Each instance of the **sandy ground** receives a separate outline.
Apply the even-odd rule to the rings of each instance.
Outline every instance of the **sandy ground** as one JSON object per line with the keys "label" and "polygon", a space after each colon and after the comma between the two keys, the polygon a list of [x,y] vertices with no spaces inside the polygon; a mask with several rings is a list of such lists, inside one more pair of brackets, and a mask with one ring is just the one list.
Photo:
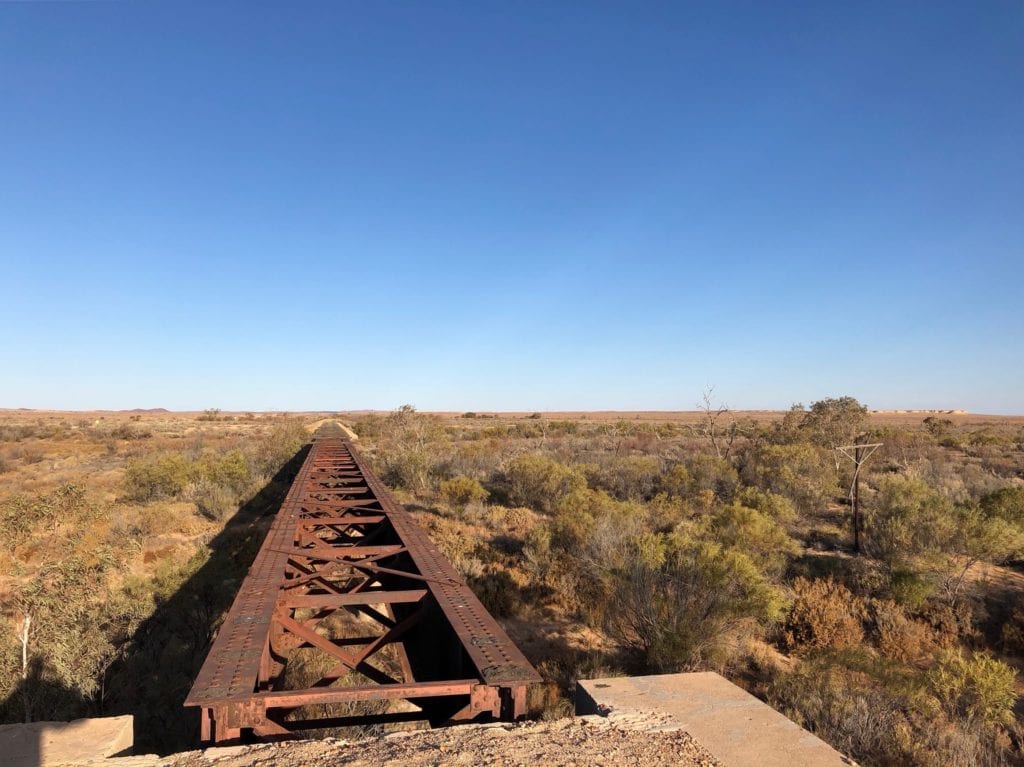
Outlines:
{"label": "sandy ground", "polygon": [[[195,421],[203,413],[165,410],[71,411],[0,408],[0,422],[39,420],[45,421],[73,419],[106,420],[113,422],[133,420],[148,424]],[[1012,425],[1024,425],[1024,415],[979,414],[955,410],[878,410],[869,412],[870,421],[877,425],[898,425],[919,424],[927,417],[934,416],[948,419],[961,426],[1000,423]],[[553,420],[615,421],[626,420],[693,423],[704,417],[703,411],[629,411],[607,410],[603,411],[545,411],[540,414],[544,419]],[[384,410],[352,410],[344,411],[243,413],[223,410],[219,415],[226,421],[234,420],[237,427],[263,422],[278,415],[287,415],[300,418],[312,425],[317,425],[323,421],[370,415],[387,415],[394,411]],[[786,412],[779,410],[733,410],[729,413],[736,418],[750,418],[757,421],[770,421],[780,419]],[[525,411],[476,411],[478,416],[503,420],[528,419],[533,413]],[[451,419],[461,419],[464,413],[453,411],[420,411]]]}
{"label": "sandy ground", "polygon": [[161,759],[154,757],[131,757],[69,763],[75,767],[238,767],[423,767],[439,765],[498,765],[502,767],[585,767],[591,765],[615,765],[643,767],[719,767],[720,763],[684,732],[659,729],[668,724],[652,715],[636,715],[613,721],[593,716],[539,723],[468,726],[394,734],[380,738],[351,742],[331,739],[209,749],[178,754]]}

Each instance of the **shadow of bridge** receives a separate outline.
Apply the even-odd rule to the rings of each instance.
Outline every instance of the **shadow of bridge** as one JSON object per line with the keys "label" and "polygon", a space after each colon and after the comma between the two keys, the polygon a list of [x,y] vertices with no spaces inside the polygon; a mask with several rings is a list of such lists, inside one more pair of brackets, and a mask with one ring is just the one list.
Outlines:
{"label": "shadow of bridge", "polygon": [[[166,754],[199,746],[199,710],[182,706],[219,626],[232,601],[310,448],[306,446],[291,458],[260,491],[243,504],[207,545],[208,557],[172,595],[158,600],[154,611],[121,647],[118,658],[108,669],[103,680],[103,695],[94,701],[56,681],[43,658],[35,658],[26,676],[0,705],[4,722],[36,720],[66,721],[84,717],[134,715],[134,752]],[[17,764],[38,765],[44,761],[42,736],[28,730],[19,736]],[[0,754],[0,764],[8,758]]]}

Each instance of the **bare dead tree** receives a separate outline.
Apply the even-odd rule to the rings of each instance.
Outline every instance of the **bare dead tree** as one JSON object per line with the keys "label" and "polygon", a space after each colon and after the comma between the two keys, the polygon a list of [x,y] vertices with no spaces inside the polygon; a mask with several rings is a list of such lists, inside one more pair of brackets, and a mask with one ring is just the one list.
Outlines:
{"label": "bare dead tree", "polygon": [[708,386],[702,394],[702,401],[696,405],[703,414],[700,422],[694,431],[701,437],[709,439],[718,458],[728,458],[731,452],[733,444],[739,432],[737,422],[731,415],[731,411],[725,403],[716,405],[713,398],[714,386]]}

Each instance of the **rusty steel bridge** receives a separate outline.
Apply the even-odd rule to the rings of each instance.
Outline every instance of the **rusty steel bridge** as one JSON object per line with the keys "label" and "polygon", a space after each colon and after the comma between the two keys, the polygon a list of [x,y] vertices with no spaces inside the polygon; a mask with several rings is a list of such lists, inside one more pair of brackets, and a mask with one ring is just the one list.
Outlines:
{"label": "rusty steel bridge", "polygon": [[184,705],[201,708],[201,738],[204,743],[232,741],[248,737],[274,740],[302,730],[420,720],[434,726],[491,719],[515,720],[526,715],[526,686],[541,680],[533,668],[411,516],[389,493],[337,426],[321,427],[224,621]]}

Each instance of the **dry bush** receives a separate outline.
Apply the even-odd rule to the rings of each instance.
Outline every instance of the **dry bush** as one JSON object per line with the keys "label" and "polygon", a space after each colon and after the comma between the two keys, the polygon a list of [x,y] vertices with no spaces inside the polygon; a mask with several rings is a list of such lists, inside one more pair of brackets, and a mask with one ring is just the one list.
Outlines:
{"label": "dry bush", "polygon": [[528,691],[528,709],[530,714],[546,721],[573,716],[576,684],[577,680],[615,677],[622,676],[623,672],[617,665],[609,663],[602,652],[584,651],[573,648],[560,648],[555,652],[545,657],[537,663],[537,670],[545,681],[540,685],[531,685]]}
{"label": "dry bush", "polygon": [[1024,655],[1024,592],[1017,592],[1008,598],[1004,598],[1004,618],[999,630],[999,641],[1002,649],[1006,652],[1019,656]]}
{"label": "dry bush", "polygon": [[527,691],[527,714],[529,718],[550,721],[561,719],[573,716],[575,709],[573,701],[563,693],[556,681],[545,681],[538,684],[530,685]]}
{"label": "dry bush", "polygon": [[31,444],[23,447],[20,452],[21,460],[28,465],[40,463],[45,457],[45,452],[42,446]]}
{"label": "dry bush", "polygon": [[793,650],[818,649],[837,649],[859,645],[864,639],[863,623],[868,614],[864,602],[841,584],[829,579],[806,580],[798,577],[793,584],[795,596],[792,608],[785,625],[784,634],[786,644]]}
{"label": "dry bush", "polygon": [[[339,665],[338,659],[316,648],[296,648],[290,652],[284,671],[284,689],[308,689]],[[349,702],[322,704],[309,704],[289,716],[299,719],[311,717],[327,718],[386,713],[391,707],[391,701],[377,701]],[[380,733],[380,726],[352,727],[319,729],[306,732],[305,737],[363,737]],[[333,687],[345,687],[363,684],[369,682],[360,674],[346,675],[333,683]],[[378,662],[383,658],[384,652],[375,655],[374,661]]]}
{"label": "dry bush", "polygon": [[937,642],[931,629],[926,623],[909,618],[901,606],[895,602],[886,600],[871,600],[869,609],[873,632],[880,651],[884,656],[904,663],[925,664],[936,651]]}
{"label": "dry bush", "polygon": [[618,499],[638,501],[646,500],[652,497],[662,469],[661,461],[656,456],[630,456],[622,457],[614,456],[595,469],[590,478],[592,487],[605,490]]}
{"label": "dry bush", "polygon": [[491,565],[485,565],[481,573],[467,579],[468,584],[487,610],[496,617],[506,617],[518,615],[523,606],[520,585],[508,570]]}
{"label": "dry bush", "polygon": [[153,436],[151,431],[132,426],[131,424],[120,424],[109,432],[109,438],[130,441],[150,439]]}
{"label": "dry bush", "polygon": [[183,497],[194,503],[202,516],[213,521],[222,521],[238,509],[238,496],[230,489],[207,479],[201,479],[189,484],[185,489]]}
{"label": "dry bush", "polygon": [[506,446],[498,439],[482,439],[458,444],[450,460],[450,468],[454,473],[477,477],[488,477],[498,472]]}
{"label": "dry bush", "polygon": [[856,661],[855,668],[846,668],[842,658],[823,657],[802,663],[795,671],[780,675],[769,687],[767,701],[794,720],[864,766],[917,765],[924,767],[993,767],[1009,763],[999,734],[984,730],[957,716],[949,717],[934,698],[915,686],[902,683],[887,684]]}
{"label": "dry bush", "polygon": [[918,612],[920,616],[932,629],[937,642],[941,647],[948,648],[953,647],[963,642],[972,642],[978,635],[975,610],[982,610],[965,599],[954,602],[937,599],[928,599]]}
{"label": "dry bush", "polygon": [[503,529],[511,533],[521,536],[525,534],[535,526],[536,520],[534,513],[529,509],[525,507],[513,507],[509,508],[499,507],[495,507],[502,511],[502,525]]}

